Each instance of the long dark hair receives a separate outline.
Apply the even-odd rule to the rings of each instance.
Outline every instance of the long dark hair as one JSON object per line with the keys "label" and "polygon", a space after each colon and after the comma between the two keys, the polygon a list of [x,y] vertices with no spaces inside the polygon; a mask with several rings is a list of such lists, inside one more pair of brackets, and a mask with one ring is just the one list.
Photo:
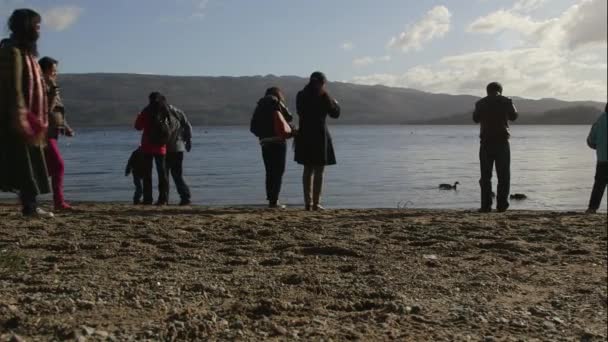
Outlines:
{"label": "long dark hair", "polygon": [[154,117],[158,117],[165,118],[169,116],[170,112],[166,97],[159,92],[153,92],[149,94],[149,103],[145,110],[146,112]]}
{"label": "long dark hair", "polygon": [[285,102],[285,98],[283,93],[279,87],[274,86],[266,89],[265,96],[267,96],[271,95],[277,97],[281,102]]}
{"label": "long dark hair", "polygon": [[13,12],[8,21],[8,27],[11,32],[11,39],[15,46],[35,56],[38,56],[37,42],[39,35],[36,26],[41,23],[42,18],[36,11],[29,9],[18,9]]}

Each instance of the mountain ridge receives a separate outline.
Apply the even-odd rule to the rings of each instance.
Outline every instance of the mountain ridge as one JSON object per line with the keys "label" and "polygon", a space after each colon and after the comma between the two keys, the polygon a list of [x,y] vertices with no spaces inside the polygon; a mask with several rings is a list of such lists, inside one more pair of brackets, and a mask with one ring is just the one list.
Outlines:
{"label": "mountain ridge", "polygon": [[[250,76],[175,76],[121,73],[80,73],[61,75],[59,80],[70,123],[76,126],[130,126],[138,112],[146,105],[148,92],[159,91],[167,95],[169,102],[185,111],[194,125],[248,125],[255,106],[267,87],[278,86],[284,90],[289,108],[295,113],[295,94],[307,84],[307,79],[296,76],[255,75]],[[329,92],[342,104],[343,114],[336,124],[404,124],[429,122],[472,111],[474,104],[480,97],[469,95],[436,94],[410,88],[389,87],[382,85],[362,85],[343,82],[331,82],[328,86]],[[592,101],[564,101],[557,99],[533,100],[514,97],[515,104],[522,113],[542,114],[547,111],[579,106],[603,108],[604,104]]]}

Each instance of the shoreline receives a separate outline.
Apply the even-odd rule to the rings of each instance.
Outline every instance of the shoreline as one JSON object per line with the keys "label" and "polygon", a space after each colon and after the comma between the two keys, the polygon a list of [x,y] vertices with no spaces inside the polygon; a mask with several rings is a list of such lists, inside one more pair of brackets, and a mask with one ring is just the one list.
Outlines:
{"label": "shoreline", "polygon": [[[250,209],[273,211],[279,212],[284,211],[304,211],[304,204],[297,204],[281,203],[287,207],[283,210],[269,209],[266,202],[247,204],[220,204],[216,205],[196,204],[185,206],[180,206],[176,203],[160,207],[153,205],[146,206],[142,205],[135,205],[128,201],[70,201],[69,203],[74,206],[77,211],[79,207],[86,207],[98,205],[107,206],[121,206],[135,208],[155,208],[159,209],[164,208],[172,208],[197,209],[201,210],[210,209],[235,209],[252,210]],[[423,212],[476,213],[478,208],[453,208],[447,207],[443,208],[413,207],[343,207],[325,206],[326,210],[330,212],[337,211],[365,211],[369,210],[394,211],[421,211]],[[510,209],[505,214],[514,213],[536,213],[540,214],[549,213],[559,213],[584,214],[585,208],[577,208],[573,209]],[[18,209],[18,200],[15,196],[15,199],[0,198],[0,207],[9,207],[14,206]],[[38,203],[43,207],[51,209],[53,205],[51,200],[42,200]],[[608,214],[608,210],[603,208],[599,208],[596,214]],[[497,213],[494,209],[489,215],[504,214],[504,213]],[[64,213],[69,215],[69,211]]]}
{"label": "shoreline", "polygon": [[15,334],[27,340],[74,339],[78,338],[128,340],[265,340],[342,340],[351,339],[374,340],[570,340],[603,341],[607,338],[608,290],[608,232],[606,215],[565,212],[511,211],[499,214],[482,214],[452,210],[347,209],[319,212],[264,210],[249,208],[159,207],[135,207],[131,205],[82,203],[79,211],[59,215],[53,220],[25,219],[11,206],[0,206],[0,341],[9,340]]}

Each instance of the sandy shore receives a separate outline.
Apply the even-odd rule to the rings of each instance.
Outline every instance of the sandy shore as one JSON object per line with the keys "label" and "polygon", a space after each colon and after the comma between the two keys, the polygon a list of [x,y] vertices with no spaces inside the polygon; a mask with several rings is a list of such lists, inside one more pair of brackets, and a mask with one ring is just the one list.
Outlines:
{"label": "sandy shore", "polygon": [[9,341],[15,334],[26,340],[74,339],[82,336],[88,340],[263,340],[429,340],[462,341],[561,340],[604,341],[607,337],[607,214],[587,216],[579,213],[525,212],[483,215],[466,211],[394,210],[333,210],[321,213],[308,213],[298,210],[275,211],[258,209],[150,208],[104,204],[81,204],[80,211],[48,221],[22,219],[14,206],[0,205],[0,341]]}

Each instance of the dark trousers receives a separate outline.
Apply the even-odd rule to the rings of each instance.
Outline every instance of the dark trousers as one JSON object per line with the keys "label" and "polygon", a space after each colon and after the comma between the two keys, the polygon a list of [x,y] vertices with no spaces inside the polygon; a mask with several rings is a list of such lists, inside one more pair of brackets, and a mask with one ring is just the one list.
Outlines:
{"label": "dark trousers", "polygon": [[481,187],[481,210],[490,210],[492,206],[492,176],[494,165],[496,165],[496,171],[498,180],[497,193],[497,210],[507,210],[509,206],[508,200],[510,189],[510,165],[511,159],[509,142],[495,144],[482,144],[479,153],[481,176],[479,183]]}
{"label": "dark trousers", "polygon": [[589,204],[589,209],[593,209],[595,210],[599,209],[604,193],[608,183],[608,162],[598,162],[596,168],[595,180]]}
{"label": "dark trousers", "polygon": [[143,194],[143,178],[138,177],[134,175],[133,176],[133,183],[135,187],[135,191],[133,197],[133,202],[134,204],[138,204],[141,202],[141,198]]}
{"label": "dark trousers", "polygon": [[34,193],[27,191],[22,191],[19,193],[19,197],[22,205],[22,214],[25,215],[31,215],[35,213],[37,207],[37,203],[36,196]]}
{"label": "dark trousers", "polygon": [[266,191],[267,201],[274,202],[278,201],[279,196],[282,184],[282,178],[285,170],[286,158],[286,143],[269,143],[262,146],[262,152],[266,173]]}
{"label": "dark trousers", "polygon": [[145,154],[143,158],[143,168],[144,172],[143,183],[144,204],[153,204],[152,181],[153,160],[155,163],[158,176],[158,189],[159,193],[158,198],[158,203],[166,203],[168,199],[168,180],[167,182],[168,175],[166,169],[166,159],[164,155],[154,154]]}
{"label": "dark trousers", "polygon": [[191,196],[189,187],[188,187],[183,176],[183,166],[184,152],[168,152],[166,158],[167,172],[171,175],[173,179],[178,193],[182,201],[189,201]]}

